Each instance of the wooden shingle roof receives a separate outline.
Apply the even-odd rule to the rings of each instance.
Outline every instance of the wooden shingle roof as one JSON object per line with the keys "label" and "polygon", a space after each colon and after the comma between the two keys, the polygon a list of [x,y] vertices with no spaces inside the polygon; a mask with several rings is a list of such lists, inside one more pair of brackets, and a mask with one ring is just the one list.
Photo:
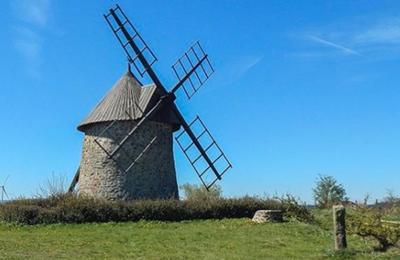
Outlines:
{"label": "wooden shingle roof", "polygon": [[[138,82],[130,71],[128,71],[116,82],[112,88],[103,98],[83,121],[77,127],[79,130],[84,132],[87,127],[92,124],[104,122],[111,122],[115,120],[123,121],[126,120],[130,120],[129,114],[135,121],[141,118],[145,112],[152,108],[157,101],[159,97],[155,84],[152,84],[143,86]],[[152,120],[172,124],[174,125],[174,130],[179,129],[179,121],[171,110],[163,107]],[[127,113],[128,110],[129,116]]]}

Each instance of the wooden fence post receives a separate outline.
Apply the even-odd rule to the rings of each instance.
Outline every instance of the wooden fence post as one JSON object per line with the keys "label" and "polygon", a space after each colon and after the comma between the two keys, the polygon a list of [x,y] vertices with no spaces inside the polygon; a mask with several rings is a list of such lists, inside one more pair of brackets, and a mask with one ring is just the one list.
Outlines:
{"label": "wooden fence post", "polygon": [[345,207],[342,205],[335,205],[337,206],[333,206],[333,214],[334,232],[335,246],[335,250],[341,250],[347,248],[346,233],[345,214],[346,216]]}

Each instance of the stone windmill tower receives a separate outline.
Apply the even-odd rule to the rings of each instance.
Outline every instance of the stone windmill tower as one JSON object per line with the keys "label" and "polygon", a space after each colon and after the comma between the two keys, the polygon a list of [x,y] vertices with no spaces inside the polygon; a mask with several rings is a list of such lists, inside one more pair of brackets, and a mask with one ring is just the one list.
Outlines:
{"label": "stone windmill tower", "polygon": [[[85,133],[79,178],[79,188],[81,193],[98,196],[109,199],[162,198],[162,199],[177,198],[178,190],[173,155],[173,132],[179,129],[180,124],[176,117],[168,111],[146,122],[125,144],[121,153],[112,160],[108,159],[105,151],[112,151],[118,144],[136,124],[146,110],[154,105],[159,96],[154,85],[142,86],[129,69],[115,84],[112,88],[78,127],[79,130]],[[151,144],[136,163],[126,172],[120,169],[127,169],[132,163],[133,159],[138,158],[149,143]]]}
{"label": "stone windmill tower", "polygon": [[172,67],[179,81],[168,92],[161,82],[151,66],[158,60],[118,5],[104,17],[128,56],[129,63],[133,65],[139,76],[147,76],[153,83],[143,86],[130,69],[118,80],[112,88],[77,128],[85,134],[81,163],[68,191],[73,191],[78,183],[80,193],[111,200],[160,199],[178,198],[178,191],[173,154],[173,133],[181,128],[181,132],[176,135],[175,139],[204,185],[208,190],[232,166],[199,117],[188,124],[175,104],[175,92],[181,88],[189,98],[199,89],[214,71],[204,51],[197,41]]}

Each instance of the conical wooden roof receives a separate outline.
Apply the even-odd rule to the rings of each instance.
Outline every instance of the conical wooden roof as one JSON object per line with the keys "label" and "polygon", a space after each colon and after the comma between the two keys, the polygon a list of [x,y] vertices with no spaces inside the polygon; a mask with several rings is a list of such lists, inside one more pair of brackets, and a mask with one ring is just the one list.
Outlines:
{"label": "conical wooden roof", "polygon": [[[136,80],[132,73],[128,70],[114,85],[112,88],[103,98],[83,121],[77,127],[79,130],[84,132],[87,127],[92,124],[104,122],[110,122],[116,120],[122,121],[127,120],[131,120],[129,116],[130,115],[135,121],[141,118],[145,112],[152,108],[159,98],[156,87],[154,84],[143,86]],[[173,112],[166,107],[160,110],[152,120],[162,122],[173,124],[175,130],[179,129],[179,121]],[[126,113],[128,111],[129,115]]]}

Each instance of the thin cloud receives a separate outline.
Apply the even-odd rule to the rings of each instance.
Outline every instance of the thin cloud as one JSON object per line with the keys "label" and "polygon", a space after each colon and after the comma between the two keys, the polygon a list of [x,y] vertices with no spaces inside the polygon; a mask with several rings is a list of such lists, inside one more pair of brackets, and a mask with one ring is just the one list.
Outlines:
{"label": "thin cloud", "polygon": [[376,24],[368,28],[363,31],[357,33],[353,36],[353,40],[355,44],[366,45],[379,45],[396,44],[400,43],[400,18],[390,18],[392,19],[387,19]]}
{"label": "thin cloud", "polygon": [[233,61],[230,61],[226,63],[227,65],[222,69],[223,71],[224,72],[219,74],[224,75],[224,80],[222,80],[222,84],[224,85],[228,85],[241,78],[242,77],[261,62],[264,58],[263,54],[258,56],[243,56]]}
{"label": "thin cloud", "polygon": [[347,54],[353,55],[362,56],[360,53],[354,50],[341,45],[335,43],[321,38],[316,36],[310,35],[307,38],[317,43],[323,44],[323,45],[331,47],[339,50]]}
{"label": "thin cloud", "polygon": [[[339,26],[327,25],[323,28],[311,29],[311,33],[299,32],[290,34],[290,37],[310,41],[328,47],[332,50],[337,51],[331,51],[309,48],[309,45],[304,48],[299,48],[294,52],[288,54],[287,56],[298,58],[311,59],[332,58],[336,58],[339,53],[348,55],[361,56],[369,59],[370,61],[386,59],[397,59],[400,55],[400,16],[394,16],[377,19],[365,17],[365,22],[355,21],[345,21],[354,25],[343,30],[339,31],[331,29]],[[339,44],[337,43],[347,43],[350,47]],[[323,38],[316,35],[325,35]]]}
{"label": "thin cloud", "polygon": [[20,20],[24,21],[29,24],[40,27],[45,27],[47,24],[49,16],[50,2],[49,0],[15,0],[11,2],[11,3],[15,13]]}
{"label": "thin cloud", "polygon": [[333,58],[338,55],[335,53],[323,51],[300,51],[298,52],[294,52],[286,54],[285,56],[294,58],[307,59],[312,59],[329,58]]}
{"label": "thin cloud", "polygon": [[35,32],[25,27],[20,27],[15,29],[16,33],[16,36],[14,44],[16,49],[23,59],[26,66],[26,69],[29,75],[36,78],[40,75],[39,71],[42,60],[41,58],[42,44],[42,40],[40,36]]}
{"label": "thin cloud", "polygon": [[257,56],[255,57],[246,57],[241,61],[242,65],[238,70],[237,72],[238,78],[242,77],[244,75],[250,70],[258,64],[263,60],[263,56]]}
{"label": "thin cloud", "polygon": [[42,60],[43,38],[41,35],[48,24],[50,9],[50,0],[18,0],[11,2],[11,7],[18,21],[17,26],[14,27],[16,36],[14,40],[15,48],[21,56],[26,67],[26,70],[30,76],[37,78],[40,76],[40,67]]}

